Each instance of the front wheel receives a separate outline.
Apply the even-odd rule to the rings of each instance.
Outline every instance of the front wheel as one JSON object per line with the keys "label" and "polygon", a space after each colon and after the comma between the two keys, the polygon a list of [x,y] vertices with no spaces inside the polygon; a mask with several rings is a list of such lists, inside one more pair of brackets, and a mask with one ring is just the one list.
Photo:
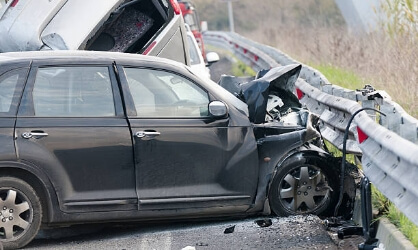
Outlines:
{"label": "front wheel", "polygon": [[338,165],[329,162],[326,157],[318,155],[313,155],[305,153],[299,153],[287,159],[282,165],[278,167],[277,171],[272,181],[269,193],[270,206],[275,214],[281,216],[286,216],[300,214],[304,214],[331,215],[338,200],[339,184],[339,172]]}
{"label": "front wheel", "polygon": [[20,248],[28,244],[36,235],[40,227],[42,219],[42,208],[41,203],[34,189],[26,182],[20,179],[12,177],[0,177],[0,240],[3,245],[4,249],[13,249]]}

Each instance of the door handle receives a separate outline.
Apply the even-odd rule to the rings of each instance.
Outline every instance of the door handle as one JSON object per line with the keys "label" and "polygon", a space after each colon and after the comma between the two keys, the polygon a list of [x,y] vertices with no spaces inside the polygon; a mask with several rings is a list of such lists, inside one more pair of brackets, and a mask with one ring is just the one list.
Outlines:
{"label": "door handle", "polygon": [[139,131],[135,133],[135,137],[139,138],[143,140],[150,140],[155,138],[155,137],[160,135],[160,132],[154,131]]}
{"label": "door handle", "polygon": [[33,137],[33,138],[37,139],[48,136],[48,133],[47,133],[40,131],[33,131],[31,132],[26,132],[22,133],[22,137],[26,139],[29,139]]}

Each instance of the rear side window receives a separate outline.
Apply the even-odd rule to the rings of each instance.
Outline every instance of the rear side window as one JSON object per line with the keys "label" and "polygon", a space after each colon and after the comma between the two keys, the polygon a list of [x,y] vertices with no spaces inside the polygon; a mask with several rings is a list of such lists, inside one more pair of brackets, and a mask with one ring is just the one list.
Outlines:
{"label": "rear side window", "polygon": [[34,85],[32,94],[35,116],[44,117],[102,117],[115,116],[115,108],[108,67],[49,67],[38,69]]}
{"label": "rear side window", "polygon": [[15,115],[22,90],[23,83],[26,77],[27,69],[17,69],[19,70],[14,70],[6,73],[0,76],[0,116]]}

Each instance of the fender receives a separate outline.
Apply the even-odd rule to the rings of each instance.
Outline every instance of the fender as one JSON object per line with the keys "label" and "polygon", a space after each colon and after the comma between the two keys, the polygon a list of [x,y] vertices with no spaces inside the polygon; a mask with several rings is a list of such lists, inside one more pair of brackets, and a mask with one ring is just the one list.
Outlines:
{"label": "fender", "polygon": [[[0,172],[12,175],[16,175],[30,182],[37,181],[43,189],[43,192],[46,196],[44,202],[47,206],[47,210],[48,212],[44,221],[48,223],[53,222],[58,215],[57,212],[54,208],[59,208],[58,199],[56,195],[55,189],[49,177],[40,169],[32,164],[28,162],[22,161],[17,162],[13,161],[0,161]],[[32,179],[36,177],[36,180]],[[15,173],[12,171],[15,170]]]}
{"label": "fender", "polygon": [[260,168],[259,179],[259,183],[257,191],[256,199],[254,203],[254,207],[250,208],[247,212],[252,212],[263,211],[263,214],[271,214],[271,212],[268,200],[268,192],[271,185],[271,181],[274,177],[278,169],[290,158],[308,154],[318,156],[329,158],[329,160],[335,161],[334,157],[322,149],[312,144],[303,142],[306,135],[306,129],[284,134],[277,136],[269,136],[263,139],[265,140],[259,140],[259,164]]}
{"label": "fender", "polygon": [[291,132],[278,135],[273,135],[267,136],[262,138],[257,141],[258,146],[259,160],[259,175],[257,191],[254,203],[254,206],[250,208],[247,212],[251,213],[261,211],[267,198],[267,191],[275,169],[277,165],[277,163],[287,155],[293,150],[302,146],[306,135],[306,129]]}

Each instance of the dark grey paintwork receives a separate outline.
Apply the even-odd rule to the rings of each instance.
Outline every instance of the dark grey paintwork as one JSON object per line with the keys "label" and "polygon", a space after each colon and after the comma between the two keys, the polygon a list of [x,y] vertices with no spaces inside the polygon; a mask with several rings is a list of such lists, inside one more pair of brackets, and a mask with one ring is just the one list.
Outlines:
{"label": "dark grey paintwork", "polygon": [[[146,220],[209,217],[262,212],[265,204],[269,182],[278,163],[294,149],[305,143],[307,129],[299,125],[285,129],[280,126],[256,126],[258,131],[265,136],[256,141],[254,126],[249,120],[247,106],[227,91],[211,81],[201,79],[191,73],[188,67],[168,60],[146,56],[117,53],[72,51],[74,52],[43,52],[5,53],[0,55],[0,76],[24,65],[29,73],[24,75],[26,85],[21,87],[16,102],[21,99],[19,109],[5,117],[0,117],[0,175],[14,175],[32,184],[38,193],[45,207],[44,220],[45,224],[70,224],[100,221]],[[32,89],[38,67],[82,65],[86,67],[97,65],[109,67],[116,113],[115,117],[76,118],[54,117],[37,117],[33,116]],[[183,76],[209,92],[210,101],[222,101],[227,106],[228,115],[224,117],[210,117],[179,119],[161,119],[137,118],[124,73],[124,67],[135,67],[165,70]],[[136,132],[144,130],[158,131],[162,134],[153,140],[142,141],[134,136]],[[47,137],[26,139],[21,136],[26,132],[39,132],[48,133]]]}

